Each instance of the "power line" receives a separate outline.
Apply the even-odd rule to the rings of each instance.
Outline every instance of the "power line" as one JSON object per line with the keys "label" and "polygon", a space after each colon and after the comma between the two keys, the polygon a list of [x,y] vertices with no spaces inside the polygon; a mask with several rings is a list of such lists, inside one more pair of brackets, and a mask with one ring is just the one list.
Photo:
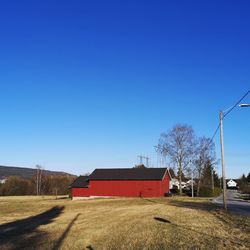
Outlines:
{"label": "power line", "polygon": [[214,137],[215,137],[220,127],[220,124],[219,124],[216,129],[212,137],[211,136],[211,141],[213,141]]}
{"label": "power line", "polygon": [[[239,105],[242,100],[250,93],[250,90],[249,90],[234,104],[236,105],[234,105],[224,114],[223,118],[225,118],[235,107]],[[212,136],[210,141],[207,146],[208,146],[213,142],[214,138],[218,132],[220,127],[220,125],[219,123],[214,133],[213,132],[213,136]]]}
{"label": "power line", "polygon": [[[250,90],[248,90],[235,104],[235,105],[230,108],[223,116],[224,119],[235,107],[239,105],[242,100],[250,93]],[[217,127],[216,128],[216,129],[208,143],[206,147],[209,147],[212,142],[213,142],[214,138],[218,132],[220,127],[220,122]],[[157,152],[159,151],[157,151],[159,148],[159,146],[155,146]]]}
{"label": "power line", "polygon": [[239,101],[236,102],[234,106],[233,106],[224,114],[223,118],[225,118],[235,107],[239,105],[242,100],[250,93],[250,90],[248,90]]}

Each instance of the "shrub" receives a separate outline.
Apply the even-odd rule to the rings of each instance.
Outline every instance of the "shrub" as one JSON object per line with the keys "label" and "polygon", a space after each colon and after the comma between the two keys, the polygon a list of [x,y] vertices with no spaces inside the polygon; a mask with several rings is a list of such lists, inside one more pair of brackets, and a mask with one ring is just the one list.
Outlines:
{"label": "shrub", "polygon": [[169,191],[173,194],[179,194],[179,190],[177,186],[174,185],[172,189]]}
{"label": "shrub", "polygon": [[205,187],[200,187],[199,193],[199,197],[213,197],[213,192],[211,188]]}
{"label": "shrub", "polygon": [[216,197],[220,195],[221,193],[221,189],[217,187],[214,188],[214,192],[210,187],[201,187],[199,192],[199,196],[202,197]]}
{"label": "shrub", "polygon": [[[17,195],[32,195],[36,194],[37,187],[36,184],[36,176],[30,179],[25,179],[20,177],[14,176],[10,177],[9,176],[4,184],[0,184],[0,196]],[[72,177],[64,176],[43,176],[42,180],[41,181],[41,194],[46,195],[52,195],[56,194],[61,195],[68,194],[69,192],[69,186],[72,182]]]}
{"label": "shrub", "polygon": [[240,190],[241,192],[246,194],[250,194],[250,184],[246,183],[245,183],[240,186]]}
{"label": "shrub", "polygon": [[217,187],[214,188],[213,196],[216,197],[218,196],[222,193],[221,188]]}
{"label": "shrub", "polygon": [[8,178],[5,183],[1,185],[0,190],[0,195],[25,195],[29,194],[30,185],[30,181],[29,180],[20,178],[21,177],[11,176],[13,177],[8,177]]}

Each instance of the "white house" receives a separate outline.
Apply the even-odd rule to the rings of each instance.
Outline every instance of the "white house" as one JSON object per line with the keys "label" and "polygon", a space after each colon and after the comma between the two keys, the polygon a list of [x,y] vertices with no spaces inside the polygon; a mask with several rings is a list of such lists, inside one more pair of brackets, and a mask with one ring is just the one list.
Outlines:
{"label": "white house", "polygon": [[5,178],[0,178],[0,184],[4,184],[5,183],[7,179]]}
{"label": "white house", "polygon": [[169,188],[171,189],[175,188],[173,187],[175,186],[179,188],[179,181],[177,179],[173,178],[172,177],[169,183]]}
{"label": "white house", "polygon": [[237,184],[234,180],[230,179],[227,183],[227,187],[230,188],[236,188],[237,186]]}
{"label": "white house", "polygon": [[[179,180],[175,178],[172,178],[169,183],[169,188],[171,189],[175,188],[173,187],[176,186],[178,190],[179,188]],[[182,180],[181,185],[182,189],[186,188],[187,186],[186,182],[183,182]]]}
{"label": "white house", "polygon": [[188,180],[186,183],[187,187],[191,187],[192,186],[192,182],[194,186],[196,183],[194,180]]}

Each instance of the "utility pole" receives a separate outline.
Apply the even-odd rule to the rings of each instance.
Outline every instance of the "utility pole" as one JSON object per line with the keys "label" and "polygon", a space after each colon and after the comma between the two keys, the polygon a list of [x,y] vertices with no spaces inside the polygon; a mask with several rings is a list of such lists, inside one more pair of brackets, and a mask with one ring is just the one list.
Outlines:
{"label": "utility pole", "polygon": [[139,155],[138,157],[140,160],[140,165],[144,164],[143,163],[143,159],[147,160],[146,161],[146,167],[149,167],[149,159],[151,159],[147,156]]}
{"label": "utility pole", "polygon": [[41,196],[41,192],[42,180],[42,166],[40,169],[39,183],[39,193]]}
{"label": "utility pole", "polygon": [[38,182],[39,178],[39,167],[37,164],[36,168],[37,168],[36,178],[36,182],[37,186],[36,184],[36,191],[38,197],[39,190],[39,186]]}
{"label": "utility pole", "polygon": [[192,194],[192,198],[194,198],[194,191],[193,178],[193,171],[192,170],[191,175],[192,183],[191,181]]}
{"label": "utility pole", "polygon": [[223,190],[223,204],[225,209],[227,210],[226,190],[226,186],[225,171],[224,153],[224,149],[223,126],[223,120],[232,110],[238,106],[239,107],[243,108],[250,107],[250,104],[240,104],[240,103],[250,92],[250,90],[248,90],[244,95],[236,104],[224,111],[220,111],[219,120],[220,118],[220,135],[221,153],[221,158],[222,172]]}
{"label": "utility pole", "polygon": [[144,164],[143,163],[143,159],[142,161],[143,157],[142,155],[137,156],[139,157],[140,161],[140,165]]}
{"label": "utility pole", "polygon": [[223,120],[224,116],[223,111],[220,111],[220,136],[221,152],[221,159],[222,171],[223,187],[223,204],[225,209],[227,210],[226,191],[226,184],[225,173],[224,156],[224,143],[223,126]]}

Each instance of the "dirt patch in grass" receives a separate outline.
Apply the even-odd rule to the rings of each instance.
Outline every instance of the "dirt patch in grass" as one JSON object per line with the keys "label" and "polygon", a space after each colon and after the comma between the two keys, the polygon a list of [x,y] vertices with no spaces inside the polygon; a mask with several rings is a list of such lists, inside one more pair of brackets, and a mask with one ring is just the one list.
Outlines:
{"label": "dirt patch in grass", "polygon": [[14,198],[6,197],[0,197],[0,236],[0,249],[18,249],[22,248],[29,249],[250,249],[249,235],[250,231],[250,218],[226,213],[210,203],[208,199],[175,198],[149,199],[106,199],[75,201],[60,199],[56,200],[52,197],[18,197]]}

